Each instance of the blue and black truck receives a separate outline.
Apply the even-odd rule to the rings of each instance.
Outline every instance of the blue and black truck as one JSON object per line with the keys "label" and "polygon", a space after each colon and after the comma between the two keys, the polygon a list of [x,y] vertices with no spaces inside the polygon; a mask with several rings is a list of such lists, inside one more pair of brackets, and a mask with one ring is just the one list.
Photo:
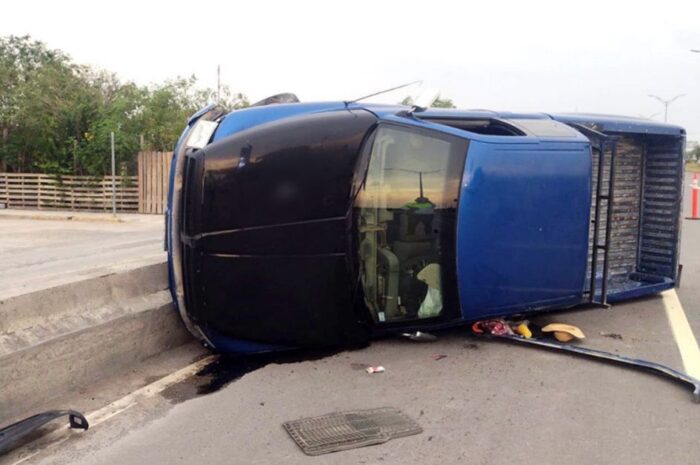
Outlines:
{"label": "blue and black truck", "polygon": [[182,318],[195,337],[224,353],[256,353],[290,348],[361,344],[383,334],[448,327],[492,317],[613,302],[653,294],[674,287],[677,280],[685,131],[680,127],[636,118],[579,114],[520,113],[437,109],[342,102],[300,103],[264,104],[229,112],[212,105],[192,116],[177,145],[172,165],[166,224],[171,293]]}

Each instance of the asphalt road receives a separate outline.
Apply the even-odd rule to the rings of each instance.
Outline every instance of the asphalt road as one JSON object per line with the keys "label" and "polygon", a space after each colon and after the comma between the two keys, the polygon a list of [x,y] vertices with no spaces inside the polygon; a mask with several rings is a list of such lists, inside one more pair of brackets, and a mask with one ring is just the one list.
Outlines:
{"label": "asphalt road", "polygon": [[[545,351],[470,338],[464,330],[453,330],[440,334],[439,342],[423,344],[394,339],[379,341],[362,350],[341,352],[317,359],[290,363],[271,363],[207,395],[194,396],[193,386],[211,381],[208,377],[193,379],[137,405],[86,433],[76,433],[58,447],[41,451],[24,463],[99,465],[104,464],[278,463],[293,464],[459,463],[480,464],[582,464],[605,463],[628,464],[696,464],[700,455],[700,405],[694,404],[687,388],[649,374]],[[588,310],[547,315],[539,321],[562,321],[579,325],[587,335],[587,346],[654,360],[682,370],[683,366],[660,296],[615,305],[611,310]],[[336,411],[386,406],[399,407],[423,426],[423,434],[390,441],[384,444],[315,457],[305,456],[281,428],[284,421]],[[692,327],[700,332],[700,222],[684,221],[682,259],[685,266],[680,297]],[[386,373],[369,375],[361,368],[370,365],[384,365]],[[448,355],[436,362],[432,354]]]}
{"label": "asphalt road", "polygon": [[166,257],[163,251],[163,218],[159,215],[121,215],[122,222],[114,222],[110,215],[82,213],[73,215],[65,213],[13,210],[0,210],[0,300],[10,297],[91,277],[95,277],[139,265],[164,261]]}
{"label": "asphalt road", "polygon": [[700,336],[700,220],[694,221],[684,219],[691,215],[690,185],[692,180],[692,173],[686,173],[685,194],[683,224],[681,243],[681,259],[680,261],[683,265],[683,269],[681,285],[678,291],[679,296],[683,304],[696,337]]}

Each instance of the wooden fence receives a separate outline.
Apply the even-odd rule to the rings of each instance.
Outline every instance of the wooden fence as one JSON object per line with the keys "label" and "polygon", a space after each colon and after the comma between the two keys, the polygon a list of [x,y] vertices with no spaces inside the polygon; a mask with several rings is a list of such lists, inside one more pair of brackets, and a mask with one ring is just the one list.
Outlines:
{"label": "wooden fence", "polygon": [[[54,175],[26,173],[0,173],[0,202],[10,208],[64,209],[90,211],[112,211],[112,176],[97,178],[89,176],[63,176],[59,178]],[[134,176],[116,176],[116,207],[119,212],[137,212],[139,205],[139,192],[136,183],[138,179]]]}
{"label": "wooden fence", "polygon": [[[112,211],[112,176],[98,178],[87,176],[63,176],[59,178],[52,175],[28,173],[0,173],[0,203],[10,208],[64,209],[90,211]],[[162,214],[167,204],[167,195],[169,184],[169,175],[172,152],[139,152],[138,157],[138,176],[116,176],[116,200],[117,210],[121,212],[132,212]]]}
{"label": "wooden fence", "polygon": [[167,194],[169,186],[169,176],[172,152],[140,152],[138,155],[138,211],[141,213],[151,213],[162,214],[167,204]]}

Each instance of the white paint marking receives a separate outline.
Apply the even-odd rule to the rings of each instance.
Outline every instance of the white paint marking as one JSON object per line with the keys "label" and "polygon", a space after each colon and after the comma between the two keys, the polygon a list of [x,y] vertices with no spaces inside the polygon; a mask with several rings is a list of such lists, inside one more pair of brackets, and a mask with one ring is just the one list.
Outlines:
{"label": "white paint marking", "polygon": [[[211,355],[204,358],[139,389],[97,410],[85,415],[91,429],[117,415],[136,405],[139,398],[146,398],[154,396],[169,387],[193,375],[210,363],[215,360],[215,356]],[[12,463],[12,465],[18,465],[26,461],[44,451],[49,447],[54,447],[71,438],[70,429],[67,424],[64,428],[60,428],[48,434],[41,439],[40,449]]]}
{"label": "white paint marking", "polygon": [[92,412],[86,416],[91,427],[95,426],[120,413],[128,409],[137,403],[138,398],[145,398],[150,397],[161,392],[170,386],[188,378],[214,360],[215,356],[212,355],[204,358],[154,382],[145,386],[119,399],[96,411]]}
{"label": "white paint marking", "polygon": [[[13,465],[18,465],[26,461],[39,454],[44,450],[40,449],[20,459],[12,464]],[[67,440],[71,436],[67,436],[57,440],[50,445],[54,446],[58,446],[57,445],[62,443]]]}
{"label": "white paint marking", "polygon": [[700,378],[700,349],[691,328],[675,289],[672,289],[661,293],[666,313],[670,326],[681,356],[685,370],[687,374],[696,378]]}

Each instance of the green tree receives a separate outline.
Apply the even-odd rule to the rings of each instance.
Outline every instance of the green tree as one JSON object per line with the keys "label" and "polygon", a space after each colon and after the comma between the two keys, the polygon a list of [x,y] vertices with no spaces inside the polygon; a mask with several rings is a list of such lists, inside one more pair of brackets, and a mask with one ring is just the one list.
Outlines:
{"label": "green tree", "polygon": [[111,132],[115,133],[115,152],[117,163],[121,166],[126,165],[132,173],[134,169],[134,154],[138,152],[140,143],[140,134],[143,129],[143,107],[148,92],[132,83],[121,84],[113,74],[102,72],[92,74],[89,80],[92,90],[97,93],[98,108],[95,115],[89,122],[81,138],[75,145],[74,155],[76,162],[73,172],[77,174],[88,174],[97,175],[109,172],[111,161],[109,155],[111,148]]}
{"label": "green tree", "polygon": [[696,163],[700,161],[700,143],[696,143],[687,153],[687,158],[688,160]]}
{"label": "green tree", "polygon": [[3,168],[9,165],[21,170],[30,170],[36,167],[60,146],[63,142],[52,136],[54,132],[66,129],[66,125],[59,121],[60,116],[71,116],[65,107],[66,100],[72,100],[76,75],[79,70],[71,66],[67,57],[59,51],[47,49],[45,45],[26,36],[21,37],[9,36],[0,39],[0,129],[2,133],[0,152]]}
{"label": "green tree", "polygon": [[[172,150],[189,116],[217,98],[215,90],[197,87],[195,77],[179,78],[149,87],[142,87],[130,82],[122,82],[112,73],[74,64],[67,55],[27,36],[0,37],[0,171],[30,172],[37,171],[59,174],[82,174],[100,176],[110,172],[110,134],[114,131],[117,161],[133,173],[135,156],[140,148],[167,151]],[[225,108],[234,109],[249,106],[247,98],[223,85],[219,101]]]}
{"label": "green tree", "polygon": [[143,112],[143,132],[145,139],[145,148],[153,150],[171,151],[189,116],[195,111],[197,106],[194,102],[193,86],[197,79],[193,76],[189,78],[179,78],[154,87],[148,90],[148,97],[144,103]]}
{"label": "green tree", "polygon": [[[210,88],[200,89],[196,87],[196,77],[192,76],[188,78],[179,78],[151,88],[143,108],[143,124],[146,148],[163,151],[172,150],[189,117],[195,112],[216,100],[216,91]],[[220,104],[229,111],[249,106],[248,99],[243,94],[231,92],[228,86],[222,86],[220,94]]]}
{"label": "green tree", "polygon": [[441,98],[441,96],[438,96],[437,100],[430,106],[437,108],[456,108],[456,107],[451,99],[447,98]]}

